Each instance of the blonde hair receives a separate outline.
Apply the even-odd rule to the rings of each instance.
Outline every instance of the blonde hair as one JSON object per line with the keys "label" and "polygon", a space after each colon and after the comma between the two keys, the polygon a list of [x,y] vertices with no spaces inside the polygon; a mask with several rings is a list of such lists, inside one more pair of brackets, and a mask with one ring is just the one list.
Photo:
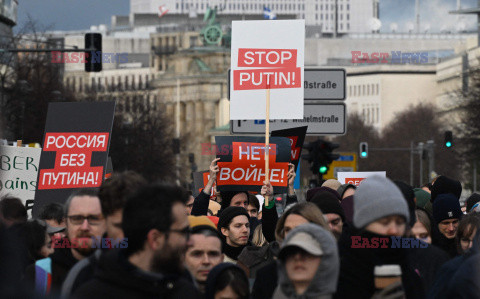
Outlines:
{"label": "blonde hair", "polygon": [[261,247],[267,244],[269,244],[268,243],[265,237],[264,237],[261,224],[259,224],[255,229],[252,236],[252,242],[254,246]]}
{"label": "blonde hair", "polygon": [[298,203],[292,206],[288,209],[283,214],[278,221],[275,231],[275,237],[278,242],[282,242],[285,236],[284,229],[285,222],[287,217],[292,214],[301,216],[311,223],[319,225],[330,232],[330,229],[321,210],[314,204],[310,202],[305,202],[303,203]]}

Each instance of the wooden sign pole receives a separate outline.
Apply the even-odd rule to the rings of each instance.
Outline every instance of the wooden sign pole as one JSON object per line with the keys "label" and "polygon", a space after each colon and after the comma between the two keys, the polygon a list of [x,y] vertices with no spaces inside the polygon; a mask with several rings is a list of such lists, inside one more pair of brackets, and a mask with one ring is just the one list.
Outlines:
{"label": "wooden sign pole", "polygon": [[[269,114],[270,110],[270,87],[268,84],[266,92],[266,111],[265,132],[265,167],[266,181],[269,182],[269,122],[270,118]],[[269,205],[269,195],[265,196],[265,206]]]}

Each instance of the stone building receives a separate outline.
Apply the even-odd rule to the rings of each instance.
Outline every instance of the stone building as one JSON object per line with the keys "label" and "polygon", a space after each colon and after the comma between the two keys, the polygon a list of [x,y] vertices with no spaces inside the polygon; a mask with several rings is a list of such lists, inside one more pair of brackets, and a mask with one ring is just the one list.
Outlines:
{"label": "stone building", "polygon": [[[217,46],[212,47],[200,46],[199,32],[179,32],[175,33],[160,33],[151,35],[151,42],[153,49],[153,67],[159,71],[152,83],[158,103],[163,107],[172,120],[177,135],[181,140],[181,161],[188,161],[189,154],[194,154],[195,163],[199,170],[207,169],[213,156],[202,154],[202,144],[212,143],[215,128],[228,125],[228,99],[227,72],[230,65],[230,49]],[[192,165],[189,161],[186,165],[182,165],[182,170],[189,174]]]}

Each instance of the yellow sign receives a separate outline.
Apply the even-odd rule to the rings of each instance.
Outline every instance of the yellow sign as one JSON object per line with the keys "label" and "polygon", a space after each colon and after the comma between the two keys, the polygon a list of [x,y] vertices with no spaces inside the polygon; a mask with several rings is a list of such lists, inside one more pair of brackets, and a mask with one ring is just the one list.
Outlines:
{"label": "yellow sign", "polygon": [[356,172],[357,170],[357,154],[354,152],[340,152],[340,157],[329,165],[329,169],[327,173],[323,175],[323,179],[337,179],[337,173],[340,172]]}

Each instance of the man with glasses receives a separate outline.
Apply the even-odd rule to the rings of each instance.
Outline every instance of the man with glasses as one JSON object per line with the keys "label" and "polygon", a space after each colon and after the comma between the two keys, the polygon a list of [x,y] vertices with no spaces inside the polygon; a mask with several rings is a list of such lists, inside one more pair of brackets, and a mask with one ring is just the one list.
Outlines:
{"label": "man with glasses", "polygon": [[185,279],[184,258],[187,247],[191,245],[189,239],[190,229],[185,204],[188,199],[188,193],[182,188],[175,186],[157,184],[144,187],[128,199],[123,212],[122,226],[125,236],[128,240],[128,247],[123,249],[113,249],[102,253],[94,279],[84,284],[75,292],[73,297],[94,299],[92,298],[199,298],[199,293],[192,284],[191,277]]}
{"label": "man with glasses", "polygon": [[87,259],[85,259],[76,264],[70,271],[62,286],[61,298],[67,298],[71,296],[75,290],[89,280],[93,279],[95,270],[98,266],[98,262],[101,251],[119,247],[118,244],[127,243],[129,242],[124,240],[124,234],[122,228],[122,220],[123,210],[128,197],[135,193],[139,188],[147,185],[147,182],[143,176],[133,171],[125,171],[120,173],[115,173],[101,185],[98,194],[102,209],[102,213],[105,218],[106,226],[106,232],[104,236],[107,240],[111,240],[110,246],[99,249]]}
{"label": "man with glasses", "polygon": [[66,223],[67,238],[53,241],[56,248],[54,253],[46,259],[38,260],[35,264],[28,267],[26,272],[26,276],[32,278],[35,283],[35,291],[41,294],[58,294],[69,270],[79,261],[87,257],[96,249],[92,247],[92,237],[101,238],[105,231],[105,220],[103,216],[99,199],[95,190],[91,189],[81,189],[72,193],[66,201],[64,208]]}

